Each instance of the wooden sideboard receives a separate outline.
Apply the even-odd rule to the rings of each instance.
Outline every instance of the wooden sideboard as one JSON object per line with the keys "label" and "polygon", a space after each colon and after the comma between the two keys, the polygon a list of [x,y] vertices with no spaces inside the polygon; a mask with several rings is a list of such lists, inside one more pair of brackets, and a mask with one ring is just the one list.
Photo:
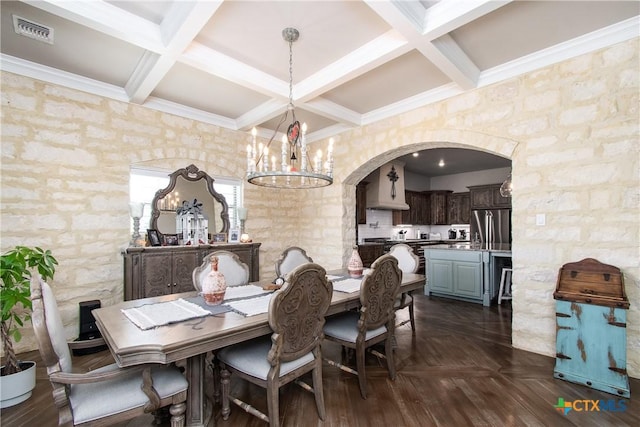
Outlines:
{"label": "wooden sideboard", "polygon": [[259,248],[262,243],[241,243],[239,244],[218,244],[191,246],[136,247],[127,248],[123,251],[124,265],[124,299],[128,300],[158,296],[194,290],[192,279],[192,273],[195,268],[200,265],[207,254],[220,250],[225,250],[237,254],[240,259],[249,266],[250,276],[250,281],[259,281]]}

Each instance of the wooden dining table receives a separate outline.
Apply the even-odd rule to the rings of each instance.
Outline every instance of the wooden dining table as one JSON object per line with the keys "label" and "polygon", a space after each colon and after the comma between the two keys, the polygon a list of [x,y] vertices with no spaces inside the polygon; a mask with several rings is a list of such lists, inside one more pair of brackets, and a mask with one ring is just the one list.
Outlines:
{"label": "wooden dining table", "polygon": [[[173,362],[186,361],[186,377],[189,383],[186,417],[186,426],[207,426],[213,411],[204,393],[206,356],[207,352],[212,351],[271,333],[266,313],[246,317],[233,311],[178,322],[145,330],[138,327],[123,313],[124,309],[197,296],[197,291],[126,301],[115,305],[99,308],[92,311],[96,323],[118,366],[123,367],[152,363],[169,364]],[[359,307],[359,292],[346,293],[334,290],[331,303],[327,315],[331,315]],[[403,276],[400,292],[409,292],[424,288],[425,283],[425,275],[406,273]],[[346,276],[346,271],[332,271],[329,275]],[[269,282],[258,282],[252,284],[263,285]]]}

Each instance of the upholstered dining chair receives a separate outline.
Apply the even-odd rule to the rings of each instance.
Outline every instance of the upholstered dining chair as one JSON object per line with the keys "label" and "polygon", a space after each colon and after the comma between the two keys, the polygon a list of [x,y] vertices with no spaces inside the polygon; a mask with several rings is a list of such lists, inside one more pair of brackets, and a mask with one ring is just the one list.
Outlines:
{"label": "upholstered dining chair", "polygon": [[58,425],[112,425],[151,412],[156,412],[159,408],[170,406],[171,427],[184,426],[188,383],[177,367],[156,364],[139,366],[128,368],[120,368],[113,364],[84,373],[73,372],[71,352],[64,335],[64,330],[55,297],[49,285],[41,279],[37,273],[31,278],[32,322],[42,360],[46,364],[49,378],[53,388],[53,399],[59,413]]}
{"label": "upholstered dining chair", "polygon": [[[307,263],[296,268],[287,275],[284,285],[273,295],[269,305],[268,320],[274,334],[227,347],[218,352],[217,356],[221,366],[222,386],[222,416],[226,421],[230,413],[229,400],[253,415],[269,423],[271,427],[279,425],[279,388],[293,380],[305,389],[314,393],[319,418],[324,421],[325,411],[322,378],[322,361],[320,345],[323,339],[323,327],[327,310],[330,304],[333,290],[332,283],[326,279],[326,270],[317,264]],[[230,385],[231,374],[265,388],[267,397],[267,415],[236,397],[231,396]],[[313,387],[297,379],[308,372],[312,372]]]}
{"label": "upholstered dining chair", "polygon": [[400,287],[402,279],[402,273],[398,266],[398,260],[389,254],[385,254],[378,258],[371,266],[370,272],[364,275],[360,289],[360,300],[361,306],[358,311],[350,311],[327,318],[324,328],[325,340],[333,341],[347,348],[355,349],[356,357],[356,370],[330,359],[325,359],[330,365],[335,366],[347,372],[357,375],[362,398],[367,399],[367,386],[365,372],[365,350],[370,347],[381,342],[385,343],[385,357],[390,378],[395,380],[395,366],[392,343],[395,330],[395,303]]}
{"label": "upholstered dining chair", "polygon": [[202,291],[202,285],[204,278],[211,272],[211,257],[218,256],[218,270],[224,275],[227,286],[236,286],[248,284],[250,275],[248,265],[241,261],[237,254],[223,250],[208,253],[204,258],[202,264],[194,269],[192,273],[192,278],[194,286],[197,291]]}
{"label": "upholstered dining chair", "polygon": [[284,250],[276,261],[275,266],[276,277],[284,278],[288,273],[298,266],[307,263],[313,263],[313,259],[309,257],[304,249],[295,246],[291,246]]}
{"label": "upholstered dining chair", "polygon": [[[389,254],[395,257],[398,261],[398,266],[403,273],[415,273],[419,267],[419,257],[414,253],[412,248],[408,245],[403,243],[393,245],[390,249]],[[408,308],[409,314],[409,319],[399,323],[396,327],[400,327],[410,322],[413,334],[415,331],[414,304],[412,293],[404,292],[396,299],[395,309],[400,310]]]}

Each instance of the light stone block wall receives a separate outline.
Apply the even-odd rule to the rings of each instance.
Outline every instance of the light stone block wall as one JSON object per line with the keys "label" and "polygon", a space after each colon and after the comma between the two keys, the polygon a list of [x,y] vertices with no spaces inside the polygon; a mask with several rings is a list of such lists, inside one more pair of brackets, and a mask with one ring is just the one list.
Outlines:
{"label": "light stone block wall", "polygon": [[[640,177],[638,129],[638,39],[635,39],[344,133],[336,136],[334,186],[305,191],[270,190],[246,185],[244,198],[249,211],[246,229],[261,246],[261,278],[271,278],[276,257],[287,245],[303,246],[314,260],[329,269],[341,267],[348,259],[355,236],[355,184],[378,167],[396,157],[417,150],[440,147],[475,148],[513,159],[513,240],[514,285],[513,346],[551,356],[555,355],[555,303],[552,296],[560,266],[589,256],[622,269],[631,306],[627,320],[628,372],[640,378],[640,289]],[[53,284],[70,340],[77,335],[78,301],[100,298],[104,306],[122,300],[122,260],[119,251],[128,243],[128,172],[133,164],[176,169],[192,163],[213,175],[242,178],[245,166],[244,150],[249,135],[52,85],[7,73],[2,73],[2,143],[1,246],[3,251],[16,244],[39,245],[52,249],[60,264]],[[18,351],[36,348],[33,338],[27,329]],[[546,227],[534,226],[537,213],[546,214]]]}

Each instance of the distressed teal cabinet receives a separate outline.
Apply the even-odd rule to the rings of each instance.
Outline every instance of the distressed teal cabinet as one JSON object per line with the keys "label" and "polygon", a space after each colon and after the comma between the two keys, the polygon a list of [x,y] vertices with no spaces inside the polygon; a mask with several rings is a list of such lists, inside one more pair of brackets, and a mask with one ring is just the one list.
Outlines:
{"label": "distressed teal cabinet", "polygon": [[600,263],[592,258],[575,263],[565,264],[560,271],[557,288],[554,297],[556,301],[556,326],[557,333],[554,377],[565,380],[624,397],[630,397],[629,383],[626,368],[626,310],[629,304],[624,292],[623,281],[620,270],[615,267]]}

